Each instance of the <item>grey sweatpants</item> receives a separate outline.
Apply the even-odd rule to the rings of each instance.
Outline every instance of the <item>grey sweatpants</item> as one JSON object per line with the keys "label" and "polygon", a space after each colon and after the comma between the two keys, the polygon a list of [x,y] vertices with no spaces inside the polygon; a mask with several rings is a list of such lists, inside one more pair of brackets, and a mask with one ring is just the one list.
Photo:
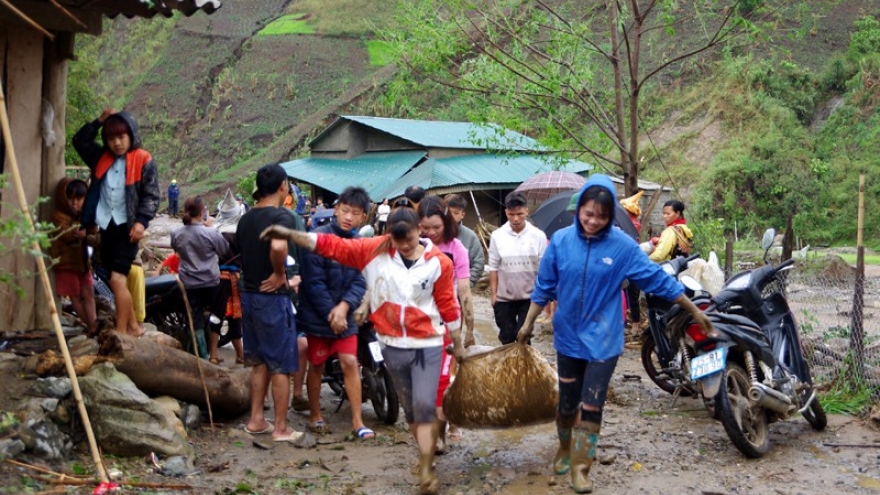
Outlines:
{"label": "grey sweatpants", "polygon": [[383,356],[404,410],[407,423],[423,424],[433,422],[436,418],[436,402],[441,366],[441,346],[417,349],[408,349],[386,346],[383,350]]}

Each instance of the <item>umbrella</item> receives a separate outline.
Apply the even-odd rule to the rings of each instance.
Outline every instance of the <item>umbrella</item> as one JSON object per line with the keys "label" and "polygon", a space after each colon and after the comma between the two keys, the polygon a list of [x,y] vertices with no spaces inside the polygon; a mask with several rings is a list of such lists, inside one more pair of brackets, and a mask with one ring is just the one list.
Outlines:
{"label": "umbrella", "polygon": [[[530,216],[533,224],[539,228],[550,238],[557,230],[573,225],[575,212],[567,210],[573,194],[578,194],[570,191],[563,191],[545,200],[535,212]],[[616,204],[614,223],[638,242],[638,234],[626,212],[622,207]]]}
{"label": "umbrella", "polygon": [[312,229],[313,229],[326,224],[329,223],[334,215],[335,210],[331,208],[327,208],[327,209],[317,212],[311,215],[312,225]]}
{"label": "umbrella", "polygon": [[540,201],[548,198],[553,195],[562,191],[575,191],[580,189],[587,180],[583,177],[573,172],[559,171],[551,171],[538,174],[529,178],[521,183],[514,191],[523,192],[530,201]]}

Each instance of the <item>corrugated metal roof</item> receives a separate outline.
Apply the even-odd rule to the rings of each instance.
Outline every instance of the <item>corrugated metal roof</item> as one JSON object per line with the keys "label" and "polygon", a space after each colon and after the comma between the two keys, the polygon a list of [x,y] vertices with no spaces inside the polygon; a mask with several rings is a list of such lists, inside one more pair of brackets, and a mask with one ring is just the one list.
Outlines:
{"label": "corrugated metal roof", "polygon": [[[455,187],[460,190],[503,189],[514,188],[528,178],[538,173],[554,170],[554,164],[538,155],[514,155],[480,154],[432,160],[427,160],[392,184],[377,197],[393,198],[401,195],[409,185],[418,185],[427,190],[445,189]],[[593,167],[586,163],[574,160],[568,160],[560,167],[555,169],[582,174],[590,171]]]}
{"label": "corrugated metal roof", "polygon": [[516,132],[508,130],[494,124],[480,125],[464,122],[431,121],[361,116],[341,116],[310,143],[315,143],[341,125],[352,121],[424,147],[462,149],[491,149],[505,151],[519,151],[546,152],[550,150],[536,140]]}
{"label": "corrugated metal roof", "polygon": [[361,186],[368,192],[373,200],[381,200],[384,196],[378,195],[409,170],[426,156],[425,151],[405,151],[401,152],[386,152],[366,153],[347,160],[308,157],[280,164],[291,178],[318,186],[339,195],[347,186]]}
{"label": "corrugated metal roof", "polygon": [[127,17],[140,17],[151,18],[157,14],[167,17],[171,17],[175,10],[189,16],[200,10],[208,14],[212,13],[221,7],[221,0],[94,0],[88,3],[87,8],[100,11],[109,17],[114,18],[120,15]]}

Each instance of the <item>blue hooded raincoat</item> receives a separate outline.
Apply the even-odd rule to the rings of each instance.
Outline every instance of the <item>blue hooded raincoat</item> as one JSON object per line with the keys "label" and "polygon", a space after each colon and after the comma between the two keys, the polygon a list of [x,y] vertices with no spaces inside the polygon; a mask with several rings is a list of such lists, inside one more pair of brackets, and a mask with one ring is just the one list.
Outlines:
{"label": "blue hooded raincoat", "polygon": [[[586,238],[575,211],[574,224],[554,233],[540,263],[536,282],[530,301],[542,306],[555,299],[559,303],[553,320],[554,346],[557,352],[568,357],[593,361],[607,360],[621,354],[624,349],[622,298],[622,282],[627,279],[634,283],[643,291],[670,300],[677,298],[684,292],[683,286],[664,272],[643,253],[636,242],[611,222],[593,238]],[[603,186],[616,198],[615,189],[609,176],[594,173],[580,191],[577,204],[579,210],[582,205],[583,192],[591,186]]]}

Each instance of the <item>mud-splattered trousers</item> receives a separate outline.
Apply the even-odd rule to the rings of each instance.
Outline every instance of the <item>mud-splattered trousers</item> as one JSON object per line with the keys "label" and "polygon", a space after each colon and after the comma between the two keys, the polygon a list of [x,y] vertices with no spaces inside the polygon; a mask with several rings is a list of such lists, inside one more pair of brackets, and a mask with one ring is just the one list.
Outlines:
{"label": "mud-splattered trousers", "polygon": [[[582,404],[598,411],[600,415],[606,399],[611,377],[616,367],[618,357],[600,361],[590,361],[566,356],[562,354],[557,354],[557,370],[559,378],[559,396],[558,413],[560,421],[570,426],[574,424]],[[584,408],[583,420],[592,415],[587,413],[588,409]]]}

